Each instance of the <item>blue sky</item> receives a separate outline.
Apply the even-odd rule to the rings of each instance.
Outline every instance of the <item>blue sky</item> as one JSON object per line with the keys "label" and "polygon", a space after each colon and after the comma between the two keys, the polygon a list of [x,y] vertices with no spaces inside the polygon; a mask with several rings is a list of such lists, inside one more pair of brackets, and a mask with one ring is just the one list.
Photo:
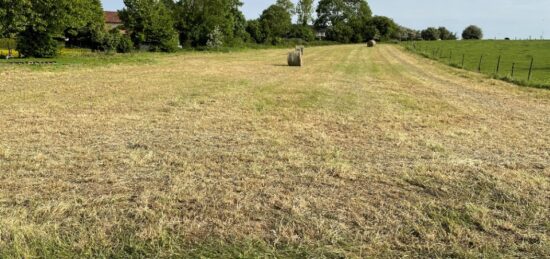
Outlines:
{"label": "blue sky", "polygon": [[[512,37],[525,38],[532,37],[537,39],[541,37],[550,38],[550,0],[368,0],[375,15],[382,15],[391,17],[400,24],[415,29],[421,29],[431,26],[445,26],[460,35],[462,29],[471,24],[475,24],[483,27],[486,38],[496,38]],[[244,4],[242,9],[248,19],[257,18],[262,11],[276,0],[243,0]],[[122,0],[102,0],[105,10],[116,10],[123,7]]]}

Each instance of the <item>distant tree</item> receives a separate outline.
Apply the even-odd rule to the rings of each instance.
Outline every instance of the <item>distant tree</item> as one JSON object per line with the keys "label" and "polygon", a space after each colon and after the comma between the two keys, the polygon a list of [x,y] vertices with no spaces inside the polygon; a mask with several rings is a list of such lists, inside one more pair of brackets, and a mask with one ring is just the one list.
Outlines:
{"label": "distant tree", "polygon": [[327,39],[337,41],[344,43],[351,42],[358,42],[365,40],[364,37],[365,31],[369,21],[372,16],[372,12],[368,4],[365,0],[320,0],[317,9],[317,14],[318,18],[315,22],[315,28],[319,30],[325,30],[327,34]]}
{"label": "distant tree", "polygon": [[473,25],[469,26],[464,30],[462,34],[462,38],[466,40],[479,40],[483,39],[483,34],[482,29],[477,26]]}
{"label": "distant tree", "polygon": [[309,24],[309,22],[313,20],[313,0],[299,0],[299,1],[296,8],[296,12],[298,16],[298,24],[305,26]]}
{"label": "distant tree", "polygon": [[129,30],[131,38],[135,46],[139,47],[143,45],[147,45],[151,51],[173,51],[178,47],[177,33],[174,27],[174,19],[170,12],[163,3],[156,0],[124,0],[126,7],[119,12],[120,17],[123,22],[126,29]]}
{"label": "distant tree", "polygon": [[439,40],[440,38],[439,31],[438,29],[433,27],[429,27],[421,32],[421,36],[423,40],[430,41]]}
{"label": "distant tree", "polygon": [[250,37],[257,43],[263,43],[265,40],[265,36],[262,31],[261,25],[259,20],[251,20],[247,22],[246,32],[250,35]]}
{"label": "distant tree", "polygon": [[370,25],[366,27],[364,33],[364,40],[368,41],[373,40],[379,41],[381,36],[380,37],[380,33],[376,27],[377,26]]}
{"label": "distant tree", "polygon": [[291,16],[291,17],[296,14],[296,9],[294,3],[290,0],[277,0],[275,5],[280,7],[286,10]]}
{"label": "distant tree", "polygon": [[273,43],[277,42],[279,39],[285,37],[288,33],[292,24],[290,14],[283,8],[277,5],[273,5],[264,10],[260,18],[260,24],[264,37],[264,41],[270,41]]}
{"label": "distant tree", "polygon": [[442,40],[456,40],[457,38],[455,34],[451,32],[445,27],[440,27],[438,28],[439,34],[439,38]]}
{"label": "distant tree", "polygon": [[369,25],[374,26],[377,30],[379,34],[380,39],[378,40],[387,40],[391,38],[392,34],[398,30],[398,25],[391,19],[387,17],[383,16],[374,16],[373,18],[368,21]]}
{"label": "distant tree", "polygon": [[223,36],[223,42],[230,43],[241,40],[248,37],[246,31],[246,20],[240,9],[243,3],[239,0],[180,0],[177,4],[177,8],[178,12],[177,17],[176,27],[180,35],[180,41],[186,45],[195,46],[205,46],[209,39],[209,37],[215,30],[219,30]]}
{"label": "distant tree", "polygon": [[288,35],[289,39],[290,38],[300,39],[306,41],[311,41],[315,40],[315,33],[312,27],[307,25],[295,24],[294,26],[293,24]]}
{"label": "distant tree", "polygon": [[421,40],[421,33],[416,30],[415,30],[401,26],[397,26],[399,27],[400,39],[403,41],[408,41]]}

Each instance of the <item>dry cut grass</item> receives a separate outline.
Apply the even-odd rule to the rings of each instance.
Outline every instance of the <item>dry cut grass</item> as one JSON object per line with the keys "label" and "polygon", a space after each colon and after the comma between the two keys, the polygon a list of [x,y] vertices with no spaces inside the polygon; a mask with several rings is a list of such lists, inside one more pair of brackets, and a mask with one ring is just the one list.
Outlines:
{"label": "dry cut grass", "polygon": [[549,187],[550,167],[550,91],[522,88],[417,58],[392,45],[372,48],[356,45],[310,48],[305,53],[306,67],[292,68],[285,66],[287,50],[270,50],[220,54],[189,53],[161,58],[154,63],[33,69],[3,66],[0,72],[0,248],[0,257],[396,257],[544,257],[550,255]]}

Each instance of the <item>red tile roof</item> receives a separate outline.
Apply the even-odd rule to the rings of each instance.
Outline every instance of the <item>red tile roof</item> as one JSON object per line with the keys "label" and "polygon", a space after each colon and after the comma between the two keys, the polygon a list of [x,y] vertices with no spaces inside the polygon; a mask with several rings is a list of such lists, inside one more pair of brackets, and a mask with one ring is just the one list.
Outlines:
{"label": "red tile roof", "polygon": [[115,24],[121,24],[122,22],[119,16],[118,17],[118,12],[109,11],[105,11],[104,13],[105,21],[106,23]]}

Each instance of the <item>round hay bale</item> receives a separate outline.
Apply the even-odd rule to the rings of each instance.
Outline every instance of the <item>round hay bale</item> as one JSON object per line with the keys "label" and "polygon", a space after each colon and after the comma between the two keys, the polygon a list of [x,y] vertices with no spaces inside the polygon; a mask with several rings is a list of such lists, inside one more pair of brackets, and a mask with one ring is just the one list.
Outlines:
{"label": "round hay bale", "polygon": [[367,42],[367,46],[370,47],[375,47],[376,45],[376,41],[375,40],[371,40]]}
{"label": "round hay bale", "polygon": [[288,54],[288,65],[291,66],[297,66],[301,67],[303,64],[303,59],[302,55],[300,51],[293,51]]}

